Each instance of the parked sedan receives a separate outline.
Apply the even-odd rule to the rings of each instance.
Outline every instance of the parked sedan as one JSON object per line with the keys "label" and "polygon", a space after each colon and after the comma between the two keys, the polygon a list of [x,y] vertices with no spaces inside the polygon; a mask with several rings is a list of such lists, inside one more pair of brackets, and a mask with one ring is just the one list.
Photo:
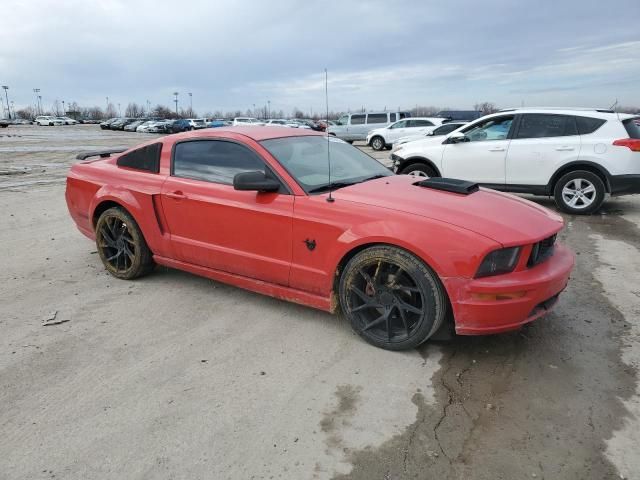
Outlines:
{"label": "parked sedan", "polygon": [[[183,133],[151,140],[133,149],[95,152],[77,156],[82,160],[96,156],[95,161],[74,163],[67,177],[66,199],[69,211],[79,230],[93,241],[106,270],[115,277],[129,280],[151,273],[155,264],[176,268],[250,290],[332,312],[339,307],[357,333],[373,345],[392,350],[415,348],[441,328],[454,327],[459,334],[485,334],[513,330],[547,313],[567,284],[574,262],[573,254],[555,240],[563,225],[562,217],[526,200],[453,180],[423,179],[393,174],[377,161],[343,141],[308,130],[260,127],[230,127]],[[329,152],[335,165],[329,182],[326,162]]]}
{"label": "parked sedan", "polygon": [[149,119],[139,119],[135,121],[131,123],[130,123],[124,127],[124,131],[128,131],[135,132],[137,128],[138,127],[147,121]]}
{"label": "parked sedan", "polygon": [[35,124],[41,126],[55,126],[64,125],[63,121],[56,117],[50,116],[37,116],[35,119]]}
{"label": "parked sedan", "polygon": [[400,120],[382,128],[379,128],[369,131],[365,142],[375,150],[379,151],[392,146],[395,141],[404,136],[411,134],[425,134],[430,132],[443,123],[444,118],[412,118]]}
{"label": "parked sedan", "polygon": [[121,118],[110,124],[110,129],[113,130],[124,130],[124,127],[129,124],[134,122],[138,120],[135,118]]}
{"label": "parked sedan", "polygon": [[119,120],[119,117],[114,117],[100,123],[100,128],[104,130],[106,129],[110,129],[111,124]]}

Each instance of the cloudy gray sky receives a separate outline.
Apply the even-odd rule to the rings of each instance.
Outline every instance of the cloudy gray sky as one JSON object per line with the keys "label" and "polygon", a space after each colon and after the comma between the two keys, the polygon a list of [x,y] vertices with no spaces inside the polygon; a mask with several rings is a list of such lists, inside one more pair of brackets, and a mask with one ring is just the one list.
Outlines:
{"label": "cloudy gray sky", "polygon": [[181,101],[187,102],[187,92],[193,92],[194,110],[205,111],[253,108],[271,101],[272,109],[289,111],[294,107],[317,111],[324,106],[323,69],[328,67],[331,110],[410,107],[416,104],[467,108],[480,101],[491,101],[503,107],[525,105],[608,106],[617,98],[622,105],[640,105],[640,0],[585,0],[381,1],[195,0],[183,1],[1,0],[0,5],[0,84],[9,86],[10,99],[18,106],[34,103],[33,88],[39,87],[46,107],[56,99],[105,106],[105,96],[124,107],[129,101],[171,104],[173,91],[179,91]]}

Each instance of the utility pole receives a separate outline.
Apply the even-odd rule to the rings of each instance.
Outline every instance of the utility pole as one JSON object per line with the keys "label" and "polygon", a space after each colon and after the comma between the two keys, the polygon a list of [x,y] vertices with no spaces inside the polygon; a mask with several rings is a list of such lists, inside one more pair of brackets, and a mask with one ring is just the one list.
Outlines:
{"label": "utility pole", "polygon": [[34,88],[33,91],[36,96],[36,116],[39,115],[39,103],[38,96],[39,98],[38,92],[39,94],[40,90],[39,88]]}
{"label": "utility pole", "polygon": [[179,92],[175,91],[177,92],[173,92],[173,94],[175,97],[174,101],[175,103],[175,108],[176,118],[178,115],[178,98]]}
{"label": "utility pole", "polygon": [[11,114],[9,101],[8,96],[8,91],[9,87],[5,85],[2,86],[2,87],[5,91],[5,95],[7,107],[8,115],[9,120],[11,120]]}

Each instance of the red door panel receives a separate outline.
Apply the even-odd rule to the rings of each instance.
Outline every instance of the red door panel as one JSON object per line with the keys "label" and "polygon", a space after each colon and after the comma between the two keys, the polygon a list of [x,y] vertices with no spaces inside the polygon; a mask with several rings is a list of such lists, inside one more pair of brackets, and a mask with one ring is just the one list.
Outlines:
{"label": "red door panel", "polygon": [[162,205],[170,234],[174,257],[178,260],[283,285],[288,285],[291,260],[291,251],[293,196],[279,193],[261,193],[245,191],[237,191],[230,185],[173,177],[169,177],[163,186],[162,195]]}

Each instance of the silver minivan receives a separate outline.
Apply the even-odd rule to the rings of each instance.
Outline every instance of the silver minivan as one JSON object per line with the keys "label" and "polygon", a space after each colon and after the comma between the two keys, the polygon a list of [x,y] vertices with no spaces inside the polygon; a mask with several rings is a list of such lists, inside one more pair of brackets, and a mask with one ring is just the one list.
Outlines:
{"label": "silver minivan", "polygon": [[390,112],[374,112],[360,113],[344,114],[336,121],[336,125],[329,127],[328,133],[348,142],[352,142],[356,140],[365,140],[369,131],[375,128],[381,128],[399,120],[411,116],[409,112]]}

